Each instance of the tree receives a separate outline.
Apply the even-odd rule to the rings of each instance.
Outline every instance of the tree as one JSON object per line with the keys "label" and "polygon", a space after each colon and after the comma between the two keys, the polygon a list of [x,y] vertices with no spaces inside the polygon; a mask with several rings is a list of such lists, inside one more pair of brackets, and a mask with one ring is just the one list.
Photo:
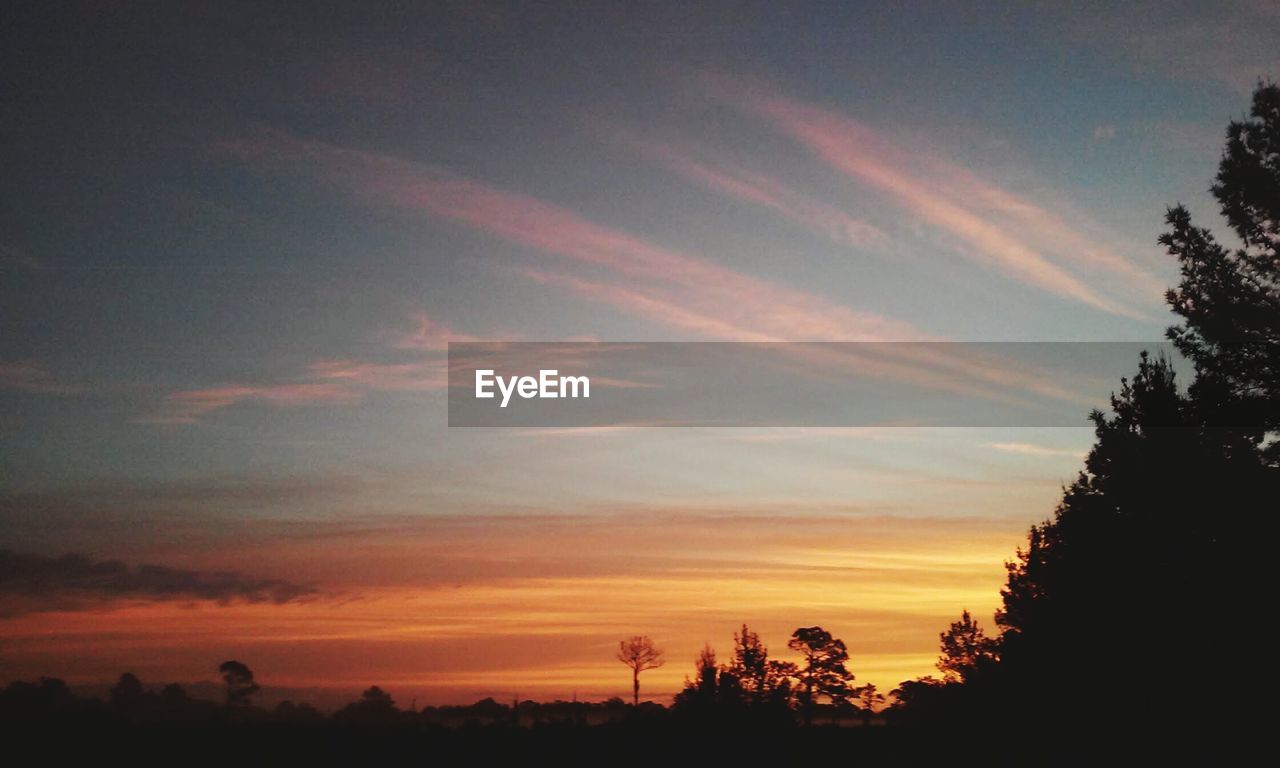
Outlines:
{"label": "tree", "polygon": [[695,677],[691,680],[686,678],[684,689],[675,696],[674,705],[676,709],[693,713],[724,712],[741,703],[741,689],[731,666],[717,666],[715,651],[707,644],[695,660]]}
{"label": "tree", "polygon": [[854,689],[863,718],[864,725],[869,725],[872,716],[878,707],[885,703],[886,697],[877,691],[877,686],[873,683],[869,683]]}
{"label": "tree", "polygon": [[834,705],[846,703],[852,693],[849,684],[855,677],[846,667],[848,656],[845,644],[819,626],[796,629],[788,644],[789,648],[802,653],[804,661],[797,674],[800,687],[798,698],[807,725],[811,724],[813,709],[819,696],[827,696]]}
{"label": "tree", "polygon": [[994,640],[987,638],[979,623],[973,619],[968,611],[964,609],[960,620],[952,623],[947,631],[940,634],[941,654],[936,666],[943,674],[945,680],[949,682],[964,682],[995,661],[998,655],[997,646]]}
{"label": "tree", "polygon": [[386,692],[378,686],[374,685],[362,692],[360,704],[367,709],[374,711],[385,712],[389,712],[395,709],[395,704],[393,699],[390,694]]}
{"label": "tree", "polygon": [[375,684],[363,691],[360,700],[349,704],[335,714],[336,719],[354,722],[371,723],[388,723],[394,721],[400,714],[391,695]]}
{"label": "tree", "polygon": [[639,676],[641,672],[661,667],[666,663],[663,657],[663,651],[655,646],[652,640],[647,636],[634,636],[629,639],[620,641],[616,658],[632,670],[633,680],[633,704],[638,706],[639,700]]}
{"label": "tree", "polygon": [[191,701],[190,697],[184,688],[180,685],[176,683],[171,683],[164,686],[160,693],[160,699],[164,706],[171,709],[176,709],[188,705]]}
{"label": "tree", "polygon": [[[1249,118],[1230,123],[1227,142],[1212,192],[1241,246],[1233,248],[1220,244],[1209,230],[1192,225],[1191,215],[1181,204],[1170,209],[1165,217],[1170,229],[1158,240],[1180,263],[1182,279],[1178,287],[1167,292],[1167,301],[1185,323],[1168,330],[1168,336],[1194,363],[1198,377],[1189,390],[1201,422],[1208,427],[1245,428],[1253,446],[1280,429],[1280,87],[1270,83],[1255,89]],[[1280,462],[1280,443],[1272,442],[1266,454],[1273,466]]]}
{"label": "tree", "polygon": [[126,672],[121,675],[117,682],[109,691],[110,700],[113,706],[124,708],[135,707],[144,695],[144,688],[139,678],[132,673]]}
{"label": "tree", "polygon": [[252,696],[260,690],[260,686],[256,684],[252,671],[243,663],[230,659],[219,666],[219,671],[226,686],[227,704],[231,706],[249,706]]}
{"label": "tree", "polygon": [[757,706],[772,703],[784,704],[790,696],[790,681],[797,673],[797,667],[789,662],[768,659],[768,651],[757,634],[743,624],[740,632],[734,635],[734,655],[730,668],[748,703]]}
{"label": "tree", "polygon": [[696,678],[691,684],[695,690],[707,697],[714,698],[718,688],[719,670],[716,663],[715,652],[708,643],[700,653],[695,662]]}
{"label": "tree", "polygon": [[[1114,718],[1104,724],[1131,733],[1144,728],[1154,733],[1176,718],[1185,683],[1168,671],[1186,666],[1186,649],[1170,628],[1189,607],[1213,605],[1237,618],[1231,631],[1201,632],[1194,643],[1201,657],[1222,659],[1225,666],[1243,657],[1241,644],[1262,635],[1251,614],[1257,599],[1248,593],[1258,583],[1258,527],[1280,489],[1277,471],[1264,465],[1260,451],[1223,430],[1205,429],[1201,417],[1219,404],[1202,402],[1211,390],[1183,394],[1170,361],[1141,356],[1137,374],[1111,400],[1111,414],[1093,413],[1097,441],[1086,458],[1085,471],[1066,489],[1052,519],[1034,527],[1009,568],[997,622],[1002,629],[996,672],[1005,693],[990,689],[983,705],[1006,706],[1006,720],[1099,730],[1101,713],[1095,692],[1083,680],[1123,680],[1132,712],[1141,713],[1141,723]],[[1224,687],[1249,677],[1242,669],[1218,678]]]}

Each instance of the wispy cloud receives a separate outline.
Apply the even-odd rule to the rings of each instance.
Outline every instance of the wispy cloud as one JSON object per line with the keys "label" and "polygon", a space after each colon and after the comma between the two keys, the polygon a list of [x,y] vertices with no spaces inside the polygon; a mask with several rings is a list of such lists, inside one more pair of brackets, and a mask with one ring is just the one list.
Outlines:
{"label": "wispy cloud", "polygon": [[852,309],[822,296],[749,275],[589,219],[576,212],[524,194],[453,176],[437,169],[385,156],[274,135],[257,142],[235,145],[235,150],[258,157],[273,157],[296,164],[307,160],[363,198],[443,218],[560,259],[561,268],[591,270],[592,276],[567,273],[582,288],[593,283],[598,297],[609,298],[600,287],[609,284],[620,307],[665,325],[691,331],[689,315],[668,308],[698,307],[697,316],[716,318],[716,338],[790,340],[883,340],[919,338],[923,335],[909,324],[872,312]]}
{"label": "wispy cloud", "polygon": [[863,248],[883,247],[889,240],[888,235],[879,228],[813,196],[805,194],[771,177],[743,166],[701,155],[666,144],[653,143],[624,137],[626,143],[663,164],[681,176],[727,196],[770,209],[783,217],[839,244]]}
{"label": "wispy cloud", "polygon": [[421,391],[441,389],[447,386],[447,373],[444,360],[433,360],[402,363],[377,363],[352,360],[330,360],[314,362],[307,368],[311,375],[323,380],[367,390],[398,391]]}
{"label": "wispy cloud", "polygon": [[[520,265],[512,269],[534,283],[559,287],[588,300],[605,304],[662,325],[716,340],[753,341],[862,341],[925,340],[930,337],[907,323],[845,306],[825,297],[739,272],[711,261],[596,222],[570,210],[530,196],[447,174],[437,169],[390,157],[271,133],[235,147],[237,151],[291,168],[317,169],[365,200],[444,218],[556,258],[553,269]],[[952,356],[886,347],[878,355],[823,355],[820,362],[834,370],[854,365],[860,373],[903,378],[941,389],[975,389],[985,397],[1004,399],[1008,393],[990,391],[990,382],[1045,391],[1055,397],[1071,399],[1075,396],[1054,382],[1041,382],[1018,372],[1000,370],[999,360],[967,361]],[[417,346],[438,347],[444,329],[423,316]],[[976,190],[1009,209],[1018,206],[1018,200],[984,186]],[[367,370],[365,374],[382,376],[395,372]],[[959,373],[974,381],[956,382]]]}
{"label": "wispy cloud", "polygon": [[11,362],[0,362],[0,389],[5,389],[40,394],[67,395],[79,392],[82,388],[61,382],[42,364],[32,361],[13,361]]}
{"label": "wispy cloud", "polygon": [[536,283],[563,288],[584,299],[614,307],[666,326],[713,338],[740,341],[775,341],[779,339],[767,333],[749,329],[707,313],[696,304],[690,304],[657,296],[653,291],[638,290],[624,285],[591,280],[532,268],[519,270],[522,275]]}
{"label": "wispy cloud", "polygon": [[997,442],[988,444],[992,448],[1001,452],[1033,456],[1052,457],[1069,457],[1078,459],[1084,456],[1086,451],[1082,449],[1058,448],[1022,442]]}
{"label": "wispy cloud", "polygon": [[357,402],[361,397],[361,393],[342,384],[319,382],[305,382],[257,386],[239,385],[180,391],[168,395],[160,413],[145,419],[155,423],[191,424],[213,411],[246,402],[258,402],[280,407],[295,407],[319,404],[336,404]]}
{"label": "wispy cloud", "polygon": [[[838,171],[889,196],[912,215],[952,236],[971,257],[1017,282],[1118,315],[1140,319],[1146,316],[1138,309],[1103,293],[1048,256],[1049,251],[1073,267],[1099,270],[1122,278],[1147,301],[1158,300],[1163,284],[1101,244],[1090,242],[1059,217],[945,159],[908,151],[856,120],[761,89],[720,77],[706,77],[705,86],[711,95],[770,122]],[[1057,243],[1047,249],[1042,243]]]}
{"label": "wispy cloud", "polygon": [[460,342],[481,341],[478,337],[458,332],[432,318],[425,310],[418,310],[412,313],[413,327],[409,330],[393,330],[382,335],[392,347],[405,350],[438,352],[447,350],[449,341]]}
{"label": "wispy cloud", "polygon": [[156,565],[142,565],[132,568],[119,561],[94,560],[83,555],[69,554],[59,557],[20,553],[0,549],[0,616],[11,616],[38,611],[78,609],[118,600],[199,601],[285,604],[314,596],[316,589],[276,579],[257,579],[230,572],[203,572]]}
{"label": "wispy cloud", "polygon": [[442,390],[448,386],[447,363],[442,354],[450,341],[478,341],[476,337],[458,333],[431,319],[426,311],[419,310],[412,313],[410,329],[391,329],[379,335],[388,348],[410,353],[413,359],[405,361],[381,362],[346,358],[317,360],[311,363],[290,382],[250,385],[241,384],[179,391],[168,395],[160,411],[144,420],[152,423],[173,424],[192,424],[214,411],[245,403],[254,403],[286,408],[319,405],[350,405],[362,401],[369,392],[401,392]]}

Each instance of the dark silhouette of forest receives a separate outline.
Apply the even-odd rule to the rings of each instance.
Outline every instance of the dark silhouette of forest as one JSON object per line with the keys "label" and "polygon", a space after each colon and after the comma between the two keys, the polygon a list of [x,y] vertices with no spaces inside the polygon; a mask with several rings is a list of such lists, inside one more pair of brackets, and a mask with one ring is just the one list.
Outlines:
{"label": "dark silhouette of forest", "polygon": [[421,756],[474,762],[512,753],[563,761],[648,757],[674,763],[695,759],[802,762],[836,749],[856,763],[897,764],[933,760],[1042,764],[1173,758],[1174,762],[1217,763],[1251,732],[1263,659],[1271,519],[1280,508],[1280,121],[1280,87],[1260,83],[1247,116],[1231,123],[1213,190],[1233,242],[1222,242],[1180,205],[1169,209],[1160,242],[1181,267],[1181,281],[1166,297],[1180,321],[1167,336],[1194,366],[1195,378],[1183,387],[1168,360],[1143,355],[1105,409],[1092,412],[1096,442],[1050,518],[1033,528],[1010,561],[995,624],[987,629],[965,609],[941,634],[937,674],[904,682],[889,694],[857,683],[844,642],[821,627],[799,627],[786,643],[799,663],[774,659],[759,635],[743,625],[723,658],[707,646],[670,707],[641,701],[641,673],[664,663],[663,653],[645,636],[623,640],[616,655],[631,671],[633,702],[478,702],[470,706],[404,708],[377,685],[331,715],[292,701],[267,710],[254,705],[259,688],[248,665],[228,660],[218,669],[227,689],[224,702],[194,699],[176,684],[148,690],[134,674],[123,674],[106,700],[78,698],[62,681],[14,682],[0,693],[0,719],[15,739],[41,739],[46,754],[85,745],[171,750],[175,759],[214,752],[244,759]]}

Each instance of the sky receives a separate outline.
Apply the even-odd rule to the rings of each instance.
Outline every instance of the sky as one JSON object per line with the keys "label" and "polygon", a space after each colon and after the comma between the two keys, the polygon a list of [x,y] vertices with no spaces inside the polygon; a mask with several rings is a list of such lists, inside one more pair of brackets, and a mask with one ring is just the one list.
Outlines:
{"label": "sky", "polygon": [[263,684],[330,705],[378,683],[404,704],[626,695],[631,679],[612,655],[620,638],[646,633],[667,651],[668,665],[642,677],[642,694],[663,701],[677,690],[706,642],[725,656],[744,621],[781,657],[793,628],[820,624],[847,642],[856,679],[885,689],[933,670],[940,630],[967,608],[990,628],[1005,567],[1029,526],[1047,517],[1092,440],[1083,405],[1078,428],[467,429],[447,427],[445,355],[449,341],[1157,341],[1174,319],[1161,298],[1178,271],[1156,243],[1166,206],[1184,202],[1202,224],[1218,220],[1209,190],[1228,121],[1244,114],[1258,78],[1280,77],[1280,5],[1257,2],[1080,4],[656,3],[637,10],[583,3],[502,4],[8,3],[0,13],[0,454],[0,680],[56,675],[78,685],[102,684],[128,669],[149,683],[210,680],[228,657],[248,663]]}

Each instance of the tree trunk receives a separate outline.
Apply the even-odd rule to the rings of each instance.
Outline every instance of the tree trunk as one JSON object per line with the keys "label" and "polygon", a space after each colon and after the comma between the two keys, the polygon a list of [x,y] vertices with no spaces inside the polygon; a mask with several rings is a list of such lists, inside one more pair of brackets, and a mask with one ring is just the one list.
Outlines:
{"label": "tree trunk", "polygon": [[639,680],[638,679],[639,670],[633,670],[633,705],[638,707]]}

